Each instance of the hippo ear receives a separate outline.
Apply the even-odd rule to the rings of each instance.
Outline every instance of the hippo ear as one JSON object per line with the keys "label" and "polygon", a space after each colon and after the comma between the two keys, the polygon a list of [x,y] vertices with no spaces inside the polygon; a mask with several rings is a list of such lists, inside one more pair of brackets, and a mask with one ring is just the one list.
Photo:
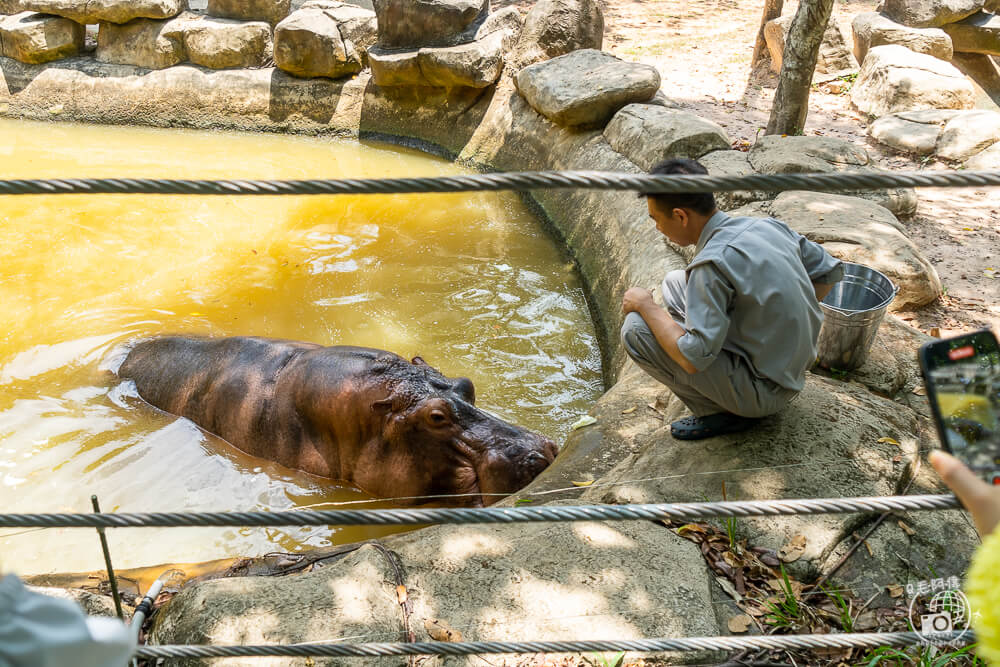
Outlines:
{"label": "hippo ear", "polygon": [[422,366],[430,366],[423,358],[419,356],[414,356],[411,360],[411,365]]}
{"label": "hippo ear", "polygon": [[385,399],[379,400],[372,403],[372,411],[377,414],[383,416],[388,415],[392,410],[392,401],[390,397]]}

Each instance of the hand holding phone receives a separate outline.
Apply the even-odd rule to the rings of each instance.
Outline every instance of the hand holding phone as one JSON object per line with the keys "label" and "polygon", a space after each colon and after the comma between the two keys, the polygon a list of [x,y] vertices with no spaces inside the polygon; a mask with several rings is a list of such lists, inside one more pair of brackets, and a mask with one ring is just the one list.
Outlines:
{"label": "hand holding phone", "polygon": [[1000,486],[1000,344],[988,329],[952,338],[933,341],[920,348],[919,359],[929,401],[943,447],[989,485]]}
{"label": "hand holding phone", "polygon": [[980,479],[966,466],[954,457],[936,450],[930,457],[930,462],[948,487],[953,491],[970,513],[981,536],[987,536],[1000,525],[1000,486],[992,486]]}

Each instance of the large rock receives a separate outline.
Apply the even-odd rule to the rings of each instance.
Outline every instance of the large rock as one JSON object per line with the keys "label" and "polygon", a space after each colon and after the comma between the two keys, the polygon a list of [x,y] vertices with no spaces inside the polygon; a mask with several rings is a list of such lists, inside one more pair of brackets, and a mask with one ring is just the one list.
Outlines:
{"label": "large rock", "polygon": [[968,159],[965,164],[966,168],[972,170],[1000,170],[1000,141],[981,152]]}
{"label": "large rock", "polygon": [[367,65],[367,49],[374,44],[377,36],[375,13],[359,7],[338,3],[329,3],[338,5],[327,9],[316,7],[305,8],[295,11],[276,25],[274,33],[274,60],[277,67],[294,75],[302,77],[326,77],[335,78],[359,72]]}
{"label": "large rock", "polygon": [[525,19],[523,32],[515,50],[514,60],[516,67],[523,67],[534,63],[564,55],[580,49],[601,49],[603,45],[604,19],[598,0],[538,0],[532,6]]}
{"label": "large rock", "polygon": [[[396,583],[405,585],[409,602],[409,624],[419,641],[432,641],[424,622],[438,618],[445,626],[459,630],[464,641],[555,640],[605,638],[624,639],[718,635],[721,630],[712,613],[711,587],[715,586],[697,546],[662,526],[632,521],[435,527],[382,539],[383,548],[368,543],[343,558],[306,574],[288,577],[251,577],[214,580],[189,586],[158,612],[151,643],[218,644],[308,642],[352,635],[379,636],[388,641],[402,641],[402,613],[397,600]],[[524,665],[524,655],[490,655],[489,662],[497,667]],[[464,667],[481,664],[479,657],[450,658],[446,664]],[[267,664],[275,667],[302,663],[289,659],[273,659]],[[384,660],[376,664],[397,665],[400,660]],[[665,655],[642,655],[664,662]]]}
{"label": "large rock", "polygon": [[626,62],[606,53],[590,49],[584,49],[526,67],[518,72],[515,78],[517,89],[531,107],[554,122],[563,126],[600,127],[607,123],[614,114],[629,103],[649,101],[659,89],[660,77],[656,69],[647,65]]}
{"label": "large rock", "polygon": [[[873,170],[867,149],[834,137],[765,135],[759,138],[748,154],[750,164],[757,172],[767,174]],[[915,191],[911,188],[892,188],[881,190],[869,190],[848,193],[856,196],[871,200],[883,206],[896,215],[907,217],[916,211],[917,199]]]}
{"label": "large rock", "polygon": [[265,22],[246,22],[216,18],[203,18],[187,25],[185,32],[185,42],[190,62],[212,69],[263,67],[271,55],[272,47],[271,27]]}
{"label": "large rock", "polygon": [[654,165],[664,159],[677,157],[698,158],[712,151],[724,150],[730,148],[730,141],[723,128],[713,122],[690,113],[644,104],[630,104],[615,114],[604,130],[604,137],[612,147],[646,172]]}
{"label": "large rock", "polygon": [[1000,139],[1000,113],[988,111],[970,111],[957,115],[945,124],[938,138],[935,152],[939,157],[958,161],[965,160],[997,143]]}
{"label": "large rock", "polygon": [[[757,173],[750,163],[748,153],[736,150],[717,150],[701,157],[697,160],[707,169],[709,174],[713,176],[730,176],[739,177],[751,175]],[[726,211],[750,202],[772,198],[775,194],[763,191],[718,191],[713,194],[719,208]]]}
{"label": "large rock", "polygon": [[106,22],[101,23],[98,35],[98,42],[95,57],[102,62],[132,65],[148,69],[163,69],[187,60],[187,53],[184,43],[184,27],[191,21],[197,19],[195,14],[186,13],[177,18],[167,20],[137,19],[124,24],[117,24]]}
{"label": "large rock", "polygon": [[85,32],[83,26],[69,19],[26,11],[9,16],[0,16],[0,53],[5,56],[26,63],[44,63],[75,55],[81,50],[84,44]]}
{"label": "large rock", "polygon": [[375,0],[374,7],[378,22],[378,45],[385,49],[411,49],[426,46],[450,46],[471,41],[481,23],[485,20],[489,10],[489,0]]}
{"label": "large rock", "polygon": [[859,63],[863,63],[869,49],[874,47],[893,44],[905,47],[917,53],[922,53],[946,61],[951,61],[953,53],[952,41],[946,32],[939,28],[914,28],[897,23],[879,13],[868,12],[857,14],[852,21],[852,27],[854,46],[853,53]]}
{"label": "large rock", "polygon": [[890,307],[893,311],[914,309],[927,304],[941,296],[941,284],[934,268],[912,241],[907,238],[903,227],[894,216],[883,207],[865,199],[835,194],[793,191],[781,193],[774,201],[751,204],[737,210],[732,214],[769,215],[785,222],[791,227],[808,238],[821,244],[831,254],[843,260],[867,265],[885,274],[899,287],[899,292]]}
{"label": "large rock", "polygon": [[882,14],[899,23],[915,28],[937,27],[960,20],[980,10],[983,6],[985,0],[884,0],[880,10]]}
{"label": "large rock", "polygon": [[[113,600],[110,596],[97,594],[85,590],[72,588],[71,589],[42,586],[28,586],[29,591],[76,603],[87,616],[116,616],[117,612]],[[128,615],[134,614],[134,609],[126,605],[122,605],[124,613]]]}
{"label": "large rock", "polygon": [[851,91],[852,102],[860,111],[880,117],[894,112],[923,109],[969,109],[975,106],[975,94],[973,86],[960,71],[953,66],[932,56],[916,53],[902,46],[886,45],[870,49]]}
{"label": "large rock", "polygon": [[935,151],[941,130],[947,122],[961,112],[956,110],[947,110],[928,109],[926,110],[902,112],[881,117],[869,126],[868,133],[877,141],[900,151],[922,155],[928,155]]}
{"label": "large rock", "polygon": [[207,13],[214,17],[235,19],[243,21],[263,21],[273,25],[288,16],[292,0],[207,0]]}
{"label": "large rock", "polygon": [[978,53],[992,55],[1000,54],[1000,17],[990,13],[979,12],[961,21],[943,26],[943,30],[951,37],[955,51],[967,53]]}
{"label": "large rock", "polygon": [[71,19],[81,24],[96,24],[103,21],[115,23],[125,23],[137,18],[167,19],[176,16],[188,8],[187,0],[87,0],[83,3],[79,0],[20,0],[22,7],[27,10],[60,16]]}
{"label": "large rock", "polygon": [[[833,74],[853,69],[857,66],[851,57],[843,35],[836,21],[830,21],[824,33],[817,59],[816,72]],[[771,57],[771,67],[776,72],[780,71],[783,60],[783,52],[794,15],[787,15],[771,20],[765,25],[764,32],[765,38]]]}

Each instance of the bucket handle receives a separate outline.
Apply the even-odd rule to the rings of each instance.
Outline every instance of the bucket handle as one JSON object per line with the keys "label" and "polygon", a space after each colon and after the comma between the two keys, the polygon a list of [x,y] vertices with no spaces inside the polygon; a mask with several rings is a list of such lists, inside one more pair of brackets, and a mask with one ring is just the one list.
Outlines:
{"label": "bucket handle", "polygon": [[844,317],[849,318],[876,310],[887,306],[895,298],[899,291],[900,287],[891,281],[889,281],[892,286],[892,295],[881,305],[877,308],[872,308],[862,311],[847,310],[828,304],[822,304],[827,308],[836,312]]}

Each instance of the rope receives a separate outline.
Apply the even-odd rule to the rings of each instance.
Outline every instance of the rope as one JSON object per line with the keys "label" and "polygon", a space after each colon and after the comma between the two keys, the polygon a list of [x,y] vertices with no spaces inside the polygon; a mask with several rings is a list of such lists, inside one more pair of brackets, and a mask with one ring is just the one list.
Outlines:
{"label": "rope", "polygon": [[353,510],[259,512],[75,514],[0,514],[0,527],[85,527],[252,526],[376,525],[473,524],[626,520],[689,520],[716,517],[740,517],[755,516],[955,509],[961,506],[953,495],[914,495],[906,496],[711,502],[701,503],[516,507]]}
{"label": "rope", "polygon": [[0,195],[47,194],[170,194],[193,195],[280,195],[416,193],[581,188],[608,190],[636,190],[642,192],[705,192],[751,190],[776,191],[799,190],[826,191],[914,187],[979,187],[1000,185],[1000,169],[995,171],[895,172],[860,171],[856,172],[756,175],[747,176],[657,175],[591,171],[537,172],[513,172],[464,176],[376,179],[303,180],[217,180],[123,179],[26,179],[0,180]]}
{"label": "rope", "polygon": [[[251,646],[200,646],[168,645],[139,647],[135,656],[148,659],[271,656],[326,657],[370,657],[404,655],[458,655],[521,653],[578,653],[627,651],[638,652],[762,649],[777,650],[895,646],[903,646],[928,643],[928,637],[915,632],[872,633],[705,637],[603,641],[472,642],[461,643],[439,642],[344,644],[302,644]],[[971,643],[974,639],[968,630],[933,635],[935,643]]]}

